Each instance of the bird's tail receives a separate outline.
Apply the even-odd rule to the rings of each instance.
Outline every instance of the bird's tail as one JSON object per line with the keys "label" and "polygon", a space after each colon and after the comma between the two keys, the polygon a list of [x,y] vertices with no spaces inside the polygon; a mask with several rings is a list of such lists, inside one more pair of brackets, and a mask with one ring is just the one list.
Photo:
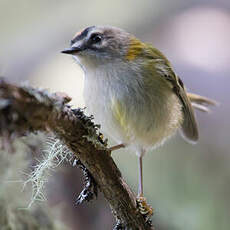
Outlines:
{"label": "bird's tail", "polygon": [[187,94],[187,95],[190,100],[193,107],[194,108],[199,110],[203,112],[210,112],[210,111],[208,107],[209,106],[215,106],[219,104],[215,101],[210,99],[196,94],[188,93]]}

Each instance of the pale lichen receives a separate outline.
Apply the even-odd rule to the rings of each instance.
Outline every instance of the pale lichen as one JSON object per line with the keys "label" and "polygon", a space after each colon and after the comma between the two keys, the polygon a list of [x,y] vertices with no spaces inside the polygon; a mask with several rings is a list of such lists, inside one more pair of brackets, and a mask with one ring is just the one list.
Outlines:
{"label": "pale lichen", "polygon": [[46,199],[44,192],[45,185],[48,181],[49,175],[50,177],[50,172],[55,170],[59,165],[65,161],[71,161],[73,158],[73,153],[68,149],[66,145],[63,144],[63,142],[55,137],[49,137],[47,140],[45,149],[41,152],[43,152],[42,160],[38,160],[38,164],[34,166],[34,167],[33,171],[29,174],[28,173],[28,178],[24,183],[23,189],[28,183],[31,183],[32,187],[32,192],[31,199],[27,207],[28,208],[30,208],[35,201],[45,201]]}

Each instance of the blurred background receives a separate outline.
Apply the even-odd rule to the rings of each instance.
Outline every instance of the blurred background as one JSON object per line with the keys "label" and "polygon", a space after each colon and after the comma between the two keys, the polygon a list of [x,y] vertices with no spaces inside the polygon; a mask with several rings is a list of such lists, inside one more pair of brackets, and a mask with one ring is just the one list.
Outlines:
{"label": "blurred background", "polygon": [[[69,46],[69,42],[75,33],[85,27],[96,24],[107,24],[123,28],[132,33],[142,40],[151,43],[162,51],[170,60],[175,70],[184,82],[189,91],[209,97],[221,103],[219,107],[213,108],[210,114],[197,113],[200,130],[200,142],[196,145],[189,145],[182,140],[179,135],[170,140],[167,144],[155,151],[146,155],[144,159],[144,190],[148,201],[155,209],[153,220],[157,230],[228,230],[230,225],[230,124],[229,120],[230,112],[230,89],[230,0],[195,0],[191,1],[177,0],[153,0],[137,1],[125,0],[107,1],[71,0],[67,1],[57,0],[41,0],[37,1],[25,0],[16,1],[10,0],[0,0],[0,75],[16,83],[27,82],[33,86],[46,88],[53,92],[60,91],[68,93],[73,99],[72,104],[76,107],[84,107],[84,102],[82,97],[83,75],[80,69],[68,55],[64,55],[59,52]],[[56,223],[57,229],[81,229],[94,230],[111,229],[115,222],[109,208],[102,195],[93,203],[76,206],[75,201],[82,188],[82,176],[79,170],[69,165],[63,165],[57,172],[53,172],[46,188],[47,202],[33,205],[45,209],[47,213]],[[45,139],[41,137],[31,136],[29,142],[29,147],[21,143],[16,143],[18,153],[9,158],[1,151],[0,192],[0,200],[13,209],[21,206],[25,206],[29,203],[31,190],[21,193],[22,183],[5,183],[9,180],[22,180],[23,176],[21,172],[29,167],[35,154],[40,155],[35,146],[43,144]],[[112,154],[124,177],[133,190],[137,192],[137,158],[123,150]],[[36,212],[19,210],[16,212],[30,213],[37,218]],[[52,222],[44,227],[40,226],[36,229],[51,229]],[[10,229],[20,229],[18,224]]]}

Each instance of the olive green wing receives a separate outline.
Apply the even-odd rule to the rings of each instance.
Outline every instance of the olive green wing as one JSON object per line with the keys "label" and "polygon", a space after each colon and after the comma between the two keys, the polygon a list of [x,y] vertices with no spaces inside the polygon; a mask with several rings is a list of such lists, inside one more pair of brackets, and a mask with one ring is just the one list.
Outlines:
{"label": "olive green wing", "polygon": [[196,142],[198,139],[198,128],[197,123],[195,117],[194,111],[192,107],[192,105],[188,97],[182,81],[181,80],[174,72],[169,61],[167,59],[160,51],[154,48],[152,48],[151,53],[155,53],[152,57],[156,59],[160,59],[161,63],[165,68],[168,71],[163,71],[161,75],[162,76],[168,81],[172,84],[172,89],[181,101],[184,115],[184,120],[182,126],[182,135],[187,141],[192,142]]}
{"label": "olive green wing", "polygon": [[178,81],[174,81],[172,82],[173,86],[173,89],[176,94],[180,99],[182,103],[183,107],[184,119],[182,126],[182,129],[183,135],[188,141],[195,142],[197,141],[199,137],[198,130],[197,122],[196,121],[194,111],[192,107],[192,105],[186,93],[186,90],[184,89],[182,81],[177,77]]}

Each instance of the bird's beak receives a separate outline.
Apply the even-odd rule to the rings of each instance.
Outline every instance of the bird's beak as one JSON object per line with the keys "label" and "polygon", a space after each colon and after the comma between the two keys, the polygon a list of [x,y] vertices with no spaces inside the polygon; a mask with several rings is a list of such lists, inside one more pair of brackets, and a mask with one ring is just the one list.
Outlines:
{"label": "bird's beak", "polygon": [[82,50],[81,48],[77,47],[71,47],[66,49],[65,48],[62,52],[61,50],[61,53],[68,54],[73,54],[78,52]]}

